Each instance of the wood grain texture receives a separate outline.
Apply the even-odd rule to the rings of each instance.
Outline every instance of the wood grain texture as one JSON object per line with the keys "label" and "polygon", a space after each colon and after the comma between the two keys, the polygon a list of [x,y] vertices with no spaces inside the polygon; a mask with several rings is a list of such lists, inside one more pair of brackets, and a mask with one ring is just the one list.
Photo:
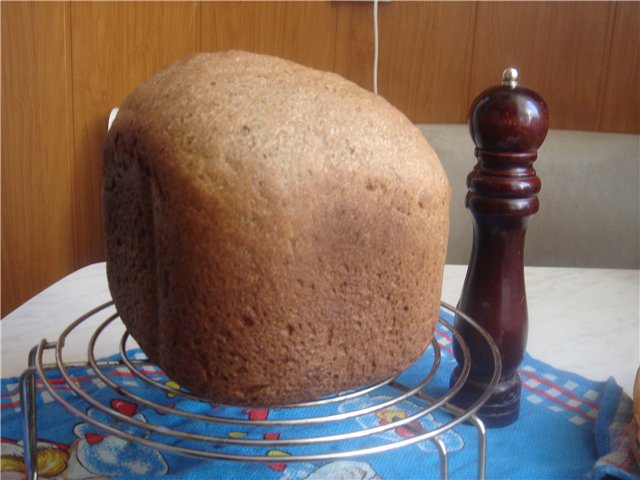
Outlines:
{"label": "wood grain texture", "polygon": [[509,65],[519,68],[522,83],[533,88],[546,100],[550,111],[552,128],[565,128],[583,130],[595,130],[597,126],[597,109],[599,92],[603,86],[603,72],[606,67],[608,24],[614,5],[606,2],[480,2],[478,6],[478,14],[472,64],[471,91],[472,98],[488,86],[499,83],[502,70]]}
{"label": "wood grain texture", "polygon": [[[215,51],[236,48],[281,56],[315,68],[335,71],[365,88],[372,90],[373,46],[373,10],[371,2],[330,1],[304,2],[114,2],[24,3],[2,2],[2,315],[74,269],[103,259],[100,195],[101,149],[108,113],[142,80],[172,60],[199,50]],[[540,92],[549,104],[553,128],[639,132],[640,8],[638,2],[392,2],[379,4],[380,41],[379,92],[416,123],[465,123],[470,102],[482,89],[498,83],[502,69],[512,64],[520,68],[523,82]]]}
{"label": "wood grain texture", "polygon": [[207,51],[219,51],[238,49],[279,56],[320,70],[333,70],[334,62],[336,18],[336,8],[329,2],[206,2],[202,4],[201,49]]}
{"label": "wood grain texture", "polygon": [[73,264],[71,220],[70,157],[71,128],[68,122],[67,110],[70,106],[66,87],[65,26],[67,21],[66,6],[62,3],[10,3],[2,2],[2,22],[2,167],[2,315],[5,315],[34,294],[72,270]]}
{"label": "wood grain texture", "polygon": [[[337,44],[335,52],[334,71],[369,91],[373,91],[374,42],[373,11],[372,3],[366,2],[346,2],[337,8],[336,33]],[[379,4],[379,19],[381,15],[380,10],[384,11],[383,5]]]}
{"label": "wood grain texture", "polygon": [[602,93],[601,114],[598,130],[632,133],[640,133],[640,2],[615,2],[615,18],[613,22],[611,46],[606,71],[606,82]]}
{"label": "wood grain texture", "polygon": [[394,2],[380,6],[380,54],[379,93],[407,115],[415,123],[453,123],[462,122],[468,106],[465,102],[467,70],[476,5],[468,2]]}
{"label": "wood grain texture", "polygon": [[74,135],[75,152],[73,192],[74,244],[75,263],[77,268],[104,258],[103,250],[101,208],[101,147],[110,110],[119,104],[134,87],[154,72],[172,61],[197,50],[199,38],[199,4],[193,2],[159,3],[153,2],[80,2],[71,4],[71,29],[73,74],[71,79],[73,87]]}

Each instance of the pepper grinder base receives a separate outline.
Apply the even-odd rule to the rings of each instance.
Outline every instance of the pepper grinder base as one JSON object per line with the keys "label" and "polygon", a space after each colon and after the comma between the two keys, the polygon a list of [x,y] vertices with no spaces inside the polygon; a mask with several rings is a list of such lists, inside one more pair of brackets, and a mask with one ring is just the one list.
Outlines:
{"label": "pepper grinder base", "polygon": [[[501,378],[493,393],[477,413],[478,416],[487,428],[498,428],[510,425],[519,419],[521,390],[521,380],[517,373],[509,377]],[[488,388],[489,380],[480,379],[469,376],[459,392],[453,398],[451,403],[463,409],[469,408]],[[460,375],[460,366],[452,372],[450,383],[453,387]]]}

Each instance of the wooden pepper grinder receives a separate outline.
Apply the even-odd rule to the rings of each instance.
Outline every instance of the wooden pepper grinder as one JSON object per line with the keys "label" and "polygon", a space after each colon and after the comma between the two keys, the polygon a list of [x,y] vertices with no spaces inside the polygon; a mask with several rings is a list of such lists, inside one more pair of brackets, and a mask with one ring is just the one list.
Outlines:
{"label": "wooden pepper grinder", "polygon": [[[488,427],[508,426],[518,418],[521,392],[521,382],[517,372],[526,348],[528,321],[524,276],[524,241],[528,221],[538,211],[539,203],[537,197],[541,184],[532,165],[547,134],[549,119],[546,103],[536,92],[518,85],[518,72],[513,67],[503,71],[502,84],[485,90],[476,98],[471,107],[469,125],[471,135],[476,147],[477,164],[467,179],[466,206],[472,213],[474,230],[472,253],[458,308],[473,318],[492,336],[501,352],[502,372],[499,383],[493,394],[478,414]],[[487,387],[493,372],[492,356],[486,344],[475,330],[456,317],[455,324],[469,347],[471,360],[470,374],[463,388],[455,398],[454,403],[463,407],[471,405]],[[460,345],[454,342],[454,352],[459,365],[463,357]],[[459,368],[452,375],[452,381],[458,378]]]}

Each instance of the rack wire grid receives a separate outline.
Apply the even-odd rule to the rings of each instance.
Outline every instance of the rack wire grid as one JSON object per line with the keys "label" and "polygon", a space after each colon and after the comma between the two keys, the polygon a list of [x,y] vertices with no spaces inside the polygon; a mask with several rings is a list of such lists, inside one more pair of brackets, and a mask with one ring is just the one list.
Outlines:
{"label": "rack wire grid", "polygon": [[[40,379],[44,387],[55,400],[73,415],[109,434],[168,452],[202,459],[270,463],[275,457],[264,454],[265,447],[287,447],[293,454],[276,458],[279,463],[335,460],[379,453],[426,441],[432,442],[439,455],[440,479],[448,479],[449,452],[441,436],[462,423],[470,424],[477,431],[477,478],[484,480],[486,467],[486,429],[476,413],[489,398],[498,382],[501,374],[501,360],[499,350],[490,335],[466,314],[443,302],[441,308],[473,327],[489,346],[494,364],[493,374],[487,390],[468,408],[462,410],[450,402],[466,381],[471,367],[469,349],[459,332],[440,314],[440,327],[449,331],[460,347],[463,356],[458,379],[443,393],[435,396],[428,393],[427,387],[441,365],[441,349],[435,336],[430,345],[433,354],[429,365],[423,366],[418,381],[406,385],[401,374],[373,385],[307,402],[268,408],[279,413],[278,418],[262,419],[248,419],[239,415],[222,415],[188,412],[150,399],[149,389],[197,402],[211,404],[209,400],[196,397],[176,386],[169,386],[148,374],[150,370],[156,373],[159,369],[144,358],[132,358],[126,347],[130,337],[126,329],[119,342],[119,358],[97,360],[94,347],[108,327],[119,319],[118,313],[108,313],[114,302],[107,302],[82,315],[65,328],[54,343],[44,339],[29,352],[29,366],[20,376],[20,386],[27,478],[37,479],[37,435],[36,380]],[[89,372],[115,392],[143,407],[177,417],[179,428],[150,423],[125,415],[96,399],[75,381],[72,370],[77,367],[90,368]],[[65,344],[72,333],[84,328],[87,321],[100,322],[91,335],[87,348],[87,360],[83,362],[65,361]],[[262,438],[235,438],[224,433],[239,427],[257,429],[288,428],[286,438],[273,438],[267,434]],[[144,384],[145,389],[128,388],[109,377],[109,370],[126,369]],[[444,412],[447,420],[433,429],[415,428],[416,421],[435,412]],[[73,400],[63,398],[49,377],[50,372],[59,372],[66,386],[73,392]],[[405,416],[384,415],[408,400],[419,407]],[[365,418],[371,414],[387,420],[365,428],[354,428],[354,419]],[[396,438],[381,434],[402,427],[411,430],[412,436]],[[365,395],[380,401],[363,406],[355,400]],[[97,415],[89,415],[87,407],[103,413],[109,421],[100,420]],[[47,351],[55,353],[54,361],[45,363],[44,356]],[[350,403],[358,405],[352,409],[336,408]],[[207,433],[202,433],[202,422],[211,427]],[[371,396],[384,388],[385,395]]]}

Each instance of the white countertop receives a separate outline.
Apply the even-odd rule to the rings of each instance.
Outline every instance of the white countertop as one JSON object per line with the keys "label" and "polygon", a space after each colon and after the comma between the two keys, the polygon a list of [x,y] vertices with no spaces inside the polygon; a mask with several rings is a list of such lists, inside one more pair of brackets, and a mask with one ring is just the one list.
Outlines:
{"label": "white countertop", "polygon": [[[635,374],[640,362],[640,270],[628,270],[536,267],[526,267],[525,272],[529,314],[529,333],[527,349],[532,356],[557,368],[570,371],[594,380],[605,380],[612,375],[628,394],[632,393]],[[107,284],[104,263],[98,263],[78,270],[45,290],[4,318],[0,323],[1,340],[2,377],[19,375],[26,367],[28,351],[42,340],[55,341],[62,330],[72,321],[94,307],[110,300]],[[442,300],[455,306],[458,301],[467,266],[447,265],[445,269]],[[95,329],[96,323],[90,323],[77,330],[76,336],[65,345],[65,358],[69,361],[86,359],[86,346],[89,335]],[[117,347],[123,328],[118,321],[115,326],[109,327],[107,340],[97,344],[96,356],[104,356],[117,352]]]}

